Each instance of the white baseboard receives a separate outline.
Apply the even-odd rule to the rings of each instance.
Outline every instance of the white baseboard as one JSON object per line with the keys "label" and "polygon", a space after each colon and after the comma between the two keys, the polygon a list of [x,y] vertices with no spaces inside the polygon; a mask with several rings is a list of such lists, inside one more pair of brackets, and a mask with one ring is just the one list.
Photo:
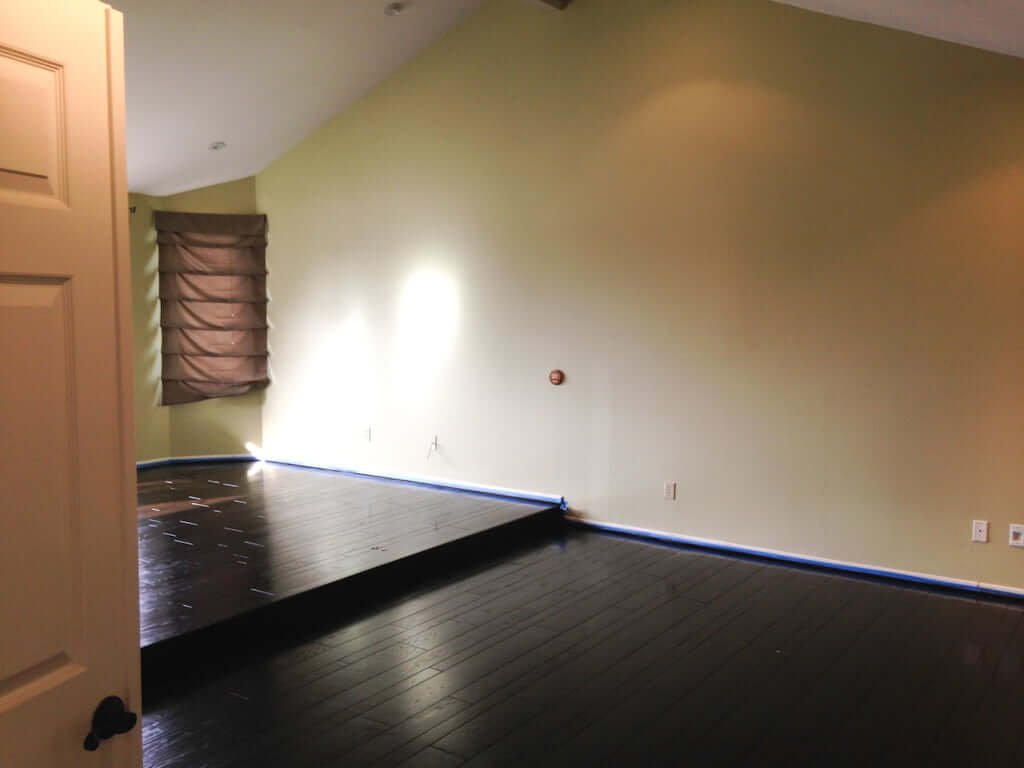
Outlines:
{"label": "white baseboard", "polygon": [[783,551],[747,546],[731,542],[682,535],[655,530],[598,521],[569,514],[566,519],[583,526],[636,537],[663,541],[732,553],[749,555],[793,563],[930,585],[1007,597],[1024,598],[1024,589],[1008,586],[889,568],[881,566],[829,559]]}
{"label": "white baseboard", "polygon": [[565,498],[560,495],[496,486],[491,486],[428,476],[393,473],[365,468],[292,459],[287,457],[270,454],[261,454],[260,459],[272,463],[337,472],[357,476],[467,492],[531,502],[543,502],[558,506],[564,511],[567,507]]}

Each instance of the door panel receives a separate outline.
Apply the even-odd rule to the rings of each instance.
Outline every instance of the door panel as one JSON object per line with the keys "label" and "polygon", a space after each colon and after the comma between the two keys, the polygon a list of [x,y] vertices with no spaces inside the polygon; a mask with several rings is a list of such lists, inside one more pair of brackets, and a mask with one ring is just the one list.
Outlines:
{"label": "door panel", "polygon": [[64,111],[63,73],[60,65],[20,53],[13,49],[0,46],[0,115],[16,115],[19,119],[0,122],[0,190],[39,196],[43,199],[66,203],[63,180],[65,168],[64,133],[61,117]]}
{"label": "door panel", "polygon": [[121,696],[132,710],[139,711],[137,563],[131,411],[127,225],[127,193],[124,185],[122,31],[120,15],[95,0],[1,0],[0,5],[0,586],[0,767],[15,768],[131,767],[141,764],[140,729],[103,743],[95,753],[82,748],[96,704],[107,695]]}
{"label": "door panel", "polygon": [[[25,574],[32,574],[31,590],[4,590],[0,595],[0,616],[18,616],[19,631],[8,635],[0,662],[0,681],[18,675],[24,684],[39,677],[33,670],[51,677],[64,665],[81,656],[83,606],[75,585],[80,569],[81,511],[77,506],[73,488],[74,400],[72,371],[74,351],[67,329],[73,321],[67,279],[0,278],[0,359],[15,369],[0,379],[0,421],[7,435],[18,435],[18,440],[5,439],[0,446],[0,465],[15,481],[12,488],[5,488],[4,498],[13,502],[13,509],[31,510],[33,514],[4,516],[0,541],[0,584],[19,584]],[[24,485],[17,478],[31,478],[40,466],[48,467],[44,484]]]}

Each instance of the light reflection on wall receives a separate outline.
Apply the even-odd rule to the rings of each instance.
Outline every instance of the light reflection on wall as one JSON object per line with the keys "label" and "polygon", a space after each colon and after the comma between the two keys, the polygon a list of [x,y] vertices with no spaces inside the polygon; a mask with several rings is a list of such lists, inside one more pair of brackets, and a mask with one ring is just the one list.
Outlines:
{"label": "light reflection on wall", "polygon": [[315,346],[304,367],[302,396],[296,406],[302,428],[299,444],[288,446],[291,452],[307,457],[319,456],[326,460],[337,450],[339,438],[364,431],[376,416],[377,400],[376,370],[378,365],[376,347],[368,322],[361,308],[353,307],[338,312],[339,322],[326,327]]}
{"label": "light reflection on wall", "polygon": [[394,372],[392,380],[396,394],[407,400],[413,399],[430,386],[449,361],[453,352],[458,329],[459,313],[459,293],[457,284],[450,272],[436,266],[419,267],[407,277],[402,286],[397,307],[397,320],[393,362]]}
{"label": "light reflection on wall", "polygon": [[376,370],[377,364],[374,341],[364,313],[357,308],[349,311],[343,320],[326,340],[320,351],[320,362],[325,373],[324,386],[330,389],[330,397],[326,402],[334,402],[345,406],[337,410],[337,426],[343,429],[363,426],[373,420],[376,414],[377,401]]}
{"label": "light reflection on wall", "polygon": [[378,292],[366,286],[352,285],[321,313],[320,324],[307,326],[304,353],[289,361],[295,393],[290,397],[287,429],[269,436],[265,456],[251,450],[256,457],[287,456],[293,460],[353,467],[371,471],[378,467],[379,445],[393,445],[408,438],[410,415],[420,413],[438,393],[442,377],[449,371],[460,332],[462,290],[455,270],[448,265],[449,259],[421,249],[401,268],[390,273]]}

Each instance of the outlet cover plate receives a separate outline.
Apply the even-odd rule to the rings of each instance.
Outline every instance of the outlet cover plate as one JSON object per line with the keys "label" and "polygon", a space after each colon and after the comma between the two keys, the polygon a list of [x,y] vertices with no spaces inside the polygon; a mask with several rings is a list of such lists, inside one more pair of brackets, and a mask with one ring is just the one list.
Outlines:
{"label": "outlet cover plate", "polygon": [[972,541],[979,543],[987,543],[989,539],[989,522],[984,520],[974,520],[972,523]]}

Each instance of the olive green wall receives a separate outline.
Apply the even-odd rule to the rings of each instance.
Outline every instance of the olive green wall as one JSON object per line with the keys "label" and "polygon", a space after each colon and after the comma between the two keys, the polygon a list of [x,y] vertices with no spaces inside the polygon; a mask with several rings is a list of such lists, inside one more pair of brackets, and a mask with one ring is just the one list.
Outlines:
{"label": "olive green wall", "polygon": [[172,406],[160,406],[160,341],[157,258],[152,216],[154,210],[163,210],[208,213],[258,213],[255,197],[254,178],[240,180],[161,198],[138,195],[131,195],[131,203],[136,209],[131,219],[135,345],[136,433],[138,460],[201,455],[233,455],[247,453],[246,443],[260,445],[263,392]]}
{"label": "olive green wall", "polygon": [[159,199],[132,193],[129,204],[135,209],[130,218],[130,238],[132,277],[133,311],[135,424],[137,461],[171,457],[169,408],[160,406],[160,340],[156,235],[152,225],[154,207],[159,205]]}
{"label": "olive green wall", "polygon": [[[288,458],[565,494],[577,513],[593,519],[749,546],[1024,588],[1024,552],[1006,546],[1007,523],[1024,521],[1024,215],[1024,61],[753,0],[578,0],[563,14],[520,0],[489,0],[478,13],[362,100],[256,176],[258,208],[270,216],[272,384],[262,413],[265,450]],[[992,544],[969,543],[971,518],[992,520]],[[678,500],[662,500],[663,481],[678,482]],[[547,371],[564,368],[566,386],[549,386]]]}

